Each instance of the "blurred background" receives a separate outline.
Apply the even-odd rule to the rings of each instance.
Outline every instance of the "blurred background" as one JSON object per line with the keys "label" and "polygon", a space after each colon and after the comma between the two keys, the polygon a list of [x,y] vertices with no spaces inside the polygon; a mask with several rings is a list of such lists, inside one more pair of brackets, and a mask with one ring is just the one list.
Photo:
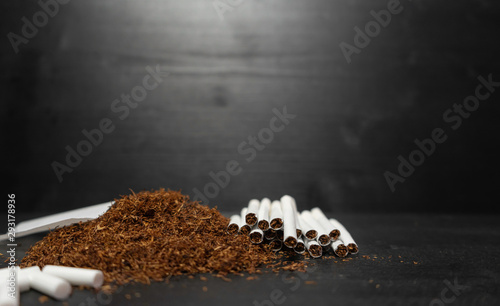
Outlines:
{"label": "blurred background", "polygon": [[[223,211],[238,210],[252,198],[294,196],[300,210],[318,205],[328,212],[500,213],[497,189],[500,183],[498,159],[500,92],[493,92],[464,116],[454,110],[447,123],[442,115],[475,93],[481,77],[500,83],[500,43],[498,39],[500,4],[495,1],[423,1],[239,0],[121,0],[44,0],[40,1],[8,0],[0,2],[1,55],[0,70],[3,173],[6,193],[16,193],[18,212],[56,212],[105,202],[125,194],[162,187],[179,190]],[[431,138],[434,129],[442,129],[447,138],[420,161],[415,141]],[[417,167],[400,166],[400,156],[408,161],[411,155]],[[484,85],[480,92],[485,95],[489,89]]]}

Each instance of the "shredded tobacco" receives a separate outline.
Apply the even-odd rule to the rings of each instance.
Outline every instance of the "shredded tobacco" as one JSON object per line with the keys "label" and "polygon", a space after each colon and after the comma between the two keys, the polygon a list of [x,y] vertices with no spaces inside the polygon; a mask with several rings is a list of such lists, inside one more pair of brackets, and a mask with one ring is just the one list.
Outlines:
{"label": "shredded tobacco", "polygon": [[212,273],[224,280],[230,280],[224,276],[230,273],[238,274],[242,272],[259,273],[258,267],[273,264],[273,270],[304,270],[306,265],[304,261],[276,265],[277,255],[271,251],[269,244],[251,244],[248,235],[229,235],[225,232],[230,221],[215,208],[210,208],[193,201],[178,191],[161,189],[154,191],[144,191],[123,196],[116,200],[107,212],[93,220],[60,228],[50,232],[40,241],[31,247],[21,262],[21,267],[36,265],[42,267],[49,264],[98,269],[104,272],[106,285],[113,283],[119,285],[131,282],[149,283],[153,281],[164,281],[175,275],[202,273]]}

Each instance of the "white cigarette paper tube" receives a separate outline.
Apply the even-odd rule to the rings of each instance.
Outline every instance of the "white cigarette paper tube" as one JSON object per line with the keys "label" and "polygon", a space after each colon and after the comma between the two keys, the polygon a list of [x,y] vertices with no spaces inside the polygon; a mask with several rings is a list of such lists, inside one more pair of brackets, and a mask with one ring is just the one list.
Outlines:
{"label": "white cigarette paper tube", "polygon": [[24,292],[30,290],[30,274],[35,273],[41,273],[40,267],[36,266],[30,266],[32,267],[27,267],[19,270],[18,276],[18,280],[19,288],[20,292]]}
{"label": "white cigarette paper tube", "polygon": [[240,228],[239,230],[241,234],[247,235],[250,233],[251,229],[251,227],[244,221],[247,213],[247,207],[243,207],[241,211],[240,218],[241,219]]}
{"label": "white cigarette paper tube", "polygon": [[17,271],[14,271],[14,269],[9,270],[8,268],[5,268],[5,272],[1,270],[0,277],[0,306],[20,306],[20,296],[19,287],[16,280],[15,281]]}
{"label": "white cigarette paper tube", "polygon": [[291,202],[294,212],[295,216],[296,230],[297,239],[298,238],[302,235],[302,229],[298,214],[298,212],[295,199],[292,197],[288,195],[285,195],[285,197],[288,197]]}
{"label": "white cigarette paper tube", "polygon": [[245,216],[245,221],[248,225],[252,226],[256,224],[258,220],[258,214],[260,203],[257,199],[253,199],[249,201],[248,208],[247,212]]}
{"label": "white cigarette paper tube", "polygon": [[297,214],[297,216],[299,220],[303,236],[308,239],[312,240],[317,238],[317,232],[310,224],[306,222],[300,214]]}
{"label": "white cigarette paper tube", "polygon": [[80,286],[80,285],[93,287],[99,289],[102,285],[104,280],[104,276],[102,271],[95,269],[81,268],[61,266],[51,265],[46,265],[42,270],[43,273],[51,274],[51,275],[59,277],[69,282],[71,285]]}
{"label": "white cigarette paper tube", "polygon": [[346,246],[351,254],[357,254],[359,250],[358,246],[354,240],[351,235],[347,230],[340,222],[335,219],[329,219],[329,220],[333,225],[339,229],[341,234],[340,235],[339,239],[343,241]]}
{"label": "white cigarette paper tube", "polygon": [[309,254],[314,258],[318,258],[322,256],[322,252],[323,248],[320,246],[316,240],[312,240],[306,239],[304,241],[305,246],[308,251]]}
{"label": "white cigarette paper tube", "polygon": [[260,203],[260,205],[258,215],[258,227],[263,231],[265,231],[269,229],[269,225],[270,209],[271,203],[270,199],[266,198],[264,198]]}
{"label": "white cigarette paper tube", "polygon": [[332,241],[333,241],[337,240],[340,235],[340,231],[330,222],[326,216],[319,207],[316,207],[311,210],[311,213],[313,216],[328,233]]}
{"label": "white cigarette paper tube", "polygon": [[337,256],[342,258],[347,256],[348,254],[348,250],[341,239],[337,239],[337,240],[332,242],[331,245],[332,249]]}
{"label": "white cigarette paper tube", "polygon": [[227,233],[232,235],[237,234],[237,233],[239,230],[241,222],[241,218],[240,215],[232,215],[230,218],[230,220],[226,231]]}
{"label": "white cigarette paper tube", "polygon": [[54,298],[54,299],[61,300],[67,299],[70,295],[72,290],[71,284],[67,281],[59,277],[54,276],[46,273],[40,272],[42,273],[30,273],[30,287],[44,294]]}
{"label": "white cigarette paper tube", "polygon": [[305,251],[306,250],[304,240],[300,237],[298,238],[297,239],[297,243],[295,247],[294,246],[294,251],[299,254],[303,254]]}
{"label": "white cigarette paper tube", "polygon": [[293,202],[292,204],[293,198],[286,195],[281,198],[283,217],[284,244],[287,248],[294,248],[297,243],[297,238],[295,218],[295,212],[293,208]]}
{"label": "white cigarette paper tube", "polygon": [[254,244],[258,244],[262,243],[264,236],[264,232],[259,228],[255,225],[249,235],[250,237],[250,241]]}
{"label": "white cigarette paper tube", "polygon": [[281,207],[281,202],[276,200],[274,201],[273,201],[271,205],[270,219],[270,227],[275,230],[281,229],[283,225],[283,215]]}
{"label": "white cigarette paper tube", "polygon": [[327,246],[331,241],[329,234],[313,216],[311,212],[309,210],[305,210],[301,212],[301,216],[305,221],[307,223],[315,229],[317,233],[317,237],[316,239],[321,246]]}
{"label": "white cigarette paper tube", "polygon": [[[20,269],[20,267],[18,266],[11,266],[13,267],[9,268],[0,269],[0,277],[1,279],[5,278],[10,282],[14,282],[15,280],[17,288],[15,292],[24,292],[29,290],[30,289],[29,280],[27,273],[22,273],[21,270],[30,270],[31,268]],[[39,273],[40,271],[39,267],[35,266],[36,270],[37,268]]]}

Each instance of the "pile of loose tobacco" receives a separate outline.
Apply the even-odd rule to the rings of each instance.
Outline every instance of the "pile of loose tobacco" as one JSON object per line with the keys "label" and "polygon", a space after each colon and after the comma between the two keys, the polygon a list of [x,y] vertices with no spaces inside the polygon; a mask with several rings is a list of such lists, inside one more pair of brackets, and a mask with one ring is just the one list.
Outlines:
{"label": "pile of loose tobacco", "polygon": [[[101,270],[104,274],[105,283],[123,284],[130,282],[150,283],[151,280],[162,281],[174,275],[202,273],[214,273],[222,277],[229,273],[258,272],[261,265],[276,266],[277,257],[267,244],[256,245],[251,243],[247,235],[229,235],[225,232],[230,219],[225,217],[215,208],[210,208],[191,201],[188,197],[176,191],[162,189],[153,191],[144,191],[123,196],[115,201],[108,211],[96,219],[57,229],[48,233],[43,239],[30,248],[27,254],[22,260],[21,267],[53,265],[60,265]],[[305,262],[282,268],[303,270]]]}

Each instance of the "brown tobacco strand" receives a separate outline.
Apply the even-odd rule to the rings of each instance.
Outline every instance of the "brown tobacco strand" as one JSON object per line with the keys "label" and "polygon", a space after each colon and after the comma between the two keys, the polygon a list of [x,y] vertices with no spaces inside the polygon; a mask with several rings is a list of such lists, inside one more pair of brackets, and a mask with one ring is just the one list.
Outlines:
{"label": "brown tobacco strand", "polygon": [[234,224],[230,224],[227,228],[227,233],[233,235],[237,233],[239,229],[238,226],[239,225]]}
{"label": "brown tobacco strand", "polygon": [[246,235],[228,235],[226,232],[229,220],[216,209],[201,205],[197,202],[190,201],[188,197],[177,191],[161,189],[154,191],[144,191],[119,197],[108,211],[96,219],[60,228],[50,232],[41,240],[30,248],[21,263],[22,267],[37,265],[41,267],[49,264],[98,269],[103,271],[106,284],[115,283],[119,285],[131,282],[147,283],[165,280],[174,275],[202,273],[217,273],[222,276],[231,273],[257,273],[259,266],[271,263],[277,259],[268,244],[253,245]]}
{"label": "brown tobacco strand", "polygon": [[341,244],[342,245],[339,245],[336,251],[333,252],[338,256],[342,258],[346,257],[348,254],[348,249],[345,245]]}
{"label": "brown tobacco strand", "polygon": [[337,240],[340,235],[340,231],[337,229],[332,230],[329,234],[329,235],[332,240],[333,241]]}
{"label": "brown tobacco strand", "polygon": [[281,228],[282,228],[283,224],[283,223],[282,219],[273,219],[270,224],[271,228],[277,230]]}
{"label": "brown tobacco strand", "polygon": [[269,222],[265,220],[260,220],[258,223],[258,227],[262,230],[264,231],[268,229],[269,227]]}

